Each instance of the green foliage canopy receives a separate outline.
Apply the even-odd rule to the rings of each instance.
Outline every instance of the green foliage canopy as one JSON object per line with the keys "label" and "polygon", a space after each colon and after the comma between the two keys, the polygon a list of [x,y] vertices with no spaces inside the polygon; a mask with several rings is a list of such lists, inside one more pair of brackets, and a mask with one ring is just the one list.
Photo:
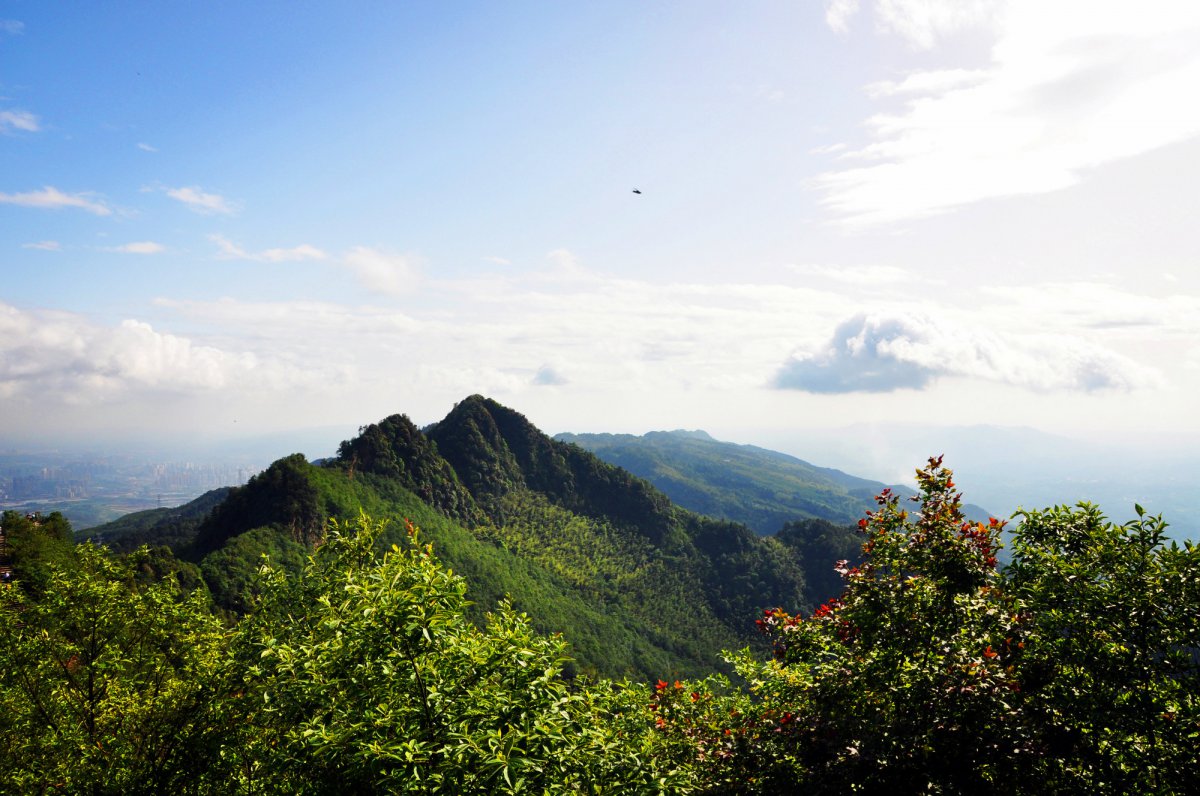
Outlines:
{"label": "green foliage canopy", "polygon": [[71,567],[47,562],[45,584],[36,597],[18,586],[0,587],[0,624],[4,631],[0,649],[0,792],[19,793],[161,794],[190,787],[206,764],[213,728],[211,709],[220,695],[212,691],[222,660],[223,628],[207,609],[207,595],[202,589],[185,596],[173,577],[149,584],[136,582],[139,555],[125,562],[112,559],[101,549],[87,543],[74,547]]}
{"label": "green foliage canopy", "polygon": [[1162,519],[1143,515],[1124,526],[1108,523],[1091,505],[1023,513],[1014,534],[1014,563],[1004,571],[996,568],[1001,523],[965,521],[950,472],[936,459],[918,473],[920,507],[911,513],[886,491],[861,526],[866,535],[861,566],[841,563],[845,592],[806,616],[774,609],[758,621],[776,648],[766,661],[745,651],[735,657],[736,669],[750,684],[751,694],[715,695],[703,685],[657,690],[661,732],[691,747],[698,777],[714,790],[764,794],[872,792],[931,793],[1185,794],[1200,777],[1200,648],[1200,548],[1166,544]]}

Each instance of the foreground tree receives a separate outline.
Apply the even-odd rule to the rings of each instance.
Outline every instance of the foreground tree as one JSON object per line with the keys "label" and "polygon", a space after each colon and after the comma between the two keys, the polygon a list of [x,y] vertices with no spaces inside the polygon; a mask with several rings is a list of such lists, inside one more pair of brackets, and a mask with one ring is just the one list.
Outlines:
{"label": "foreground tree", "polygon": [[750,753],[771,762],[762,771],[763,792],[828,792],[886,789],[898,792],[997,792],[1011,790],[1011,782],[1030,766],[1032,753],[1014,697],[1019,688],[1013,666],[1022,654],[1025,620],[1018,605],[997,584],[996,557],[1001,522],[967,523],[949,471],[934,459],[918,476],[920,511],[911,515],[887,489],[878,499],[879,508],[859,523],[867,536],[862,566],[838,565],[846,586],[843,596],[823,605],[807,618],[778,610],[768,612],[758,623],[775,641],[775,657],[763,663],[743,653],[735,663],[763,703],[737,731],[751,736]]}
{"label": "foreground tree", "polygon": [[1047,786],[1060,793],[1179,793],[1200,779],[1200,547],[1166,543],[1164,522],[1137,507],[1138,518],[1124,525],[1109,524],[1094,505],[1083,504],[1073,509],[1063,507],[1024,513],[1014,541],[1014,563],[1009,573],[1011,590],[1028,608],[1037,644],[1032,644],[1021,672],[1026,686],[1024,708],[1039,733],[1043,776]]}
{"label": "foreground tree", "polygon": [[1014,564],[999,572],[996,557],[1003,522],[973,523],[964,519],[950,471],[935,458],[917,474],[919,510],[909,514],[887,490],[860,525],[866,536],[861,566],[839,562],[845,593],[805,617],[775,608],[758,621],[775,644],[775,655],[764,662],[745,652],[733,658],[738,673],[750,683],[750,696],[715,692],[707,685],[660,684],[655,704],[663,736],[691,748],[692,758],[712,793],[1186,793],[1200,778],[1200,668],[1200,548],[1165,544],[1162,519],[1144,516],[1124,526],[1109,524],[1092,505],[1024,513],[1014,533]]}
{"label": "foreground tree", "polygon": [[190,793],[205,787],[207,769],[218,744],[209,710],[216,695],[213,688],[220,667],[224,630],[208,611],[206,594],[201,590],[185,596],[174,577],[151,583],[134,582],[140,556],[124,561],[113,560],[103,549],[85,543],[74,548],[69,567],[42,561],[35,568],[39,593],[32,597],[19,582],[0,590],[0,792],[118,794]]}

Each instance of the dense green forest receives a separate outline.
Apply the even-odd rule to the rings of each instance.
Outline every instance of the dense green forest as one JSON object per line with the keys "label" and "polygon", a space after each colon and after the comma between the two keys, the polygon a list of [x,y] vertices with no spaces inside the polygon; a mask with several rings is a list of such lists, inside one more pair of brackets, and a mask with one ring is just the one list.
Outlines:
{"label": "dense green forest", "polygon": [[849,793],[1185,793],[1200,776],[1200,547],[1168,543],[1163,520],[1144,514],[1120,526],[1086,504],[1021,514],[1010,529],[1010,564],[996,561],[1003,522],[968,520],[948,469],[937,459],[918,472],[918,493],[911,500],[884,489],[854,529],[819,519],[794,520],[772,537],[680,509],[647,483],[575,446],[547,438],[514,411],[474,396],[423,432],[401,415],[365,428],[324,463],[286,456],[247,484],[178,509],[144,513],[98,529],[78,545],[62,516],[3,515],[3,563],[12,576],[0,590],[0,793]]}

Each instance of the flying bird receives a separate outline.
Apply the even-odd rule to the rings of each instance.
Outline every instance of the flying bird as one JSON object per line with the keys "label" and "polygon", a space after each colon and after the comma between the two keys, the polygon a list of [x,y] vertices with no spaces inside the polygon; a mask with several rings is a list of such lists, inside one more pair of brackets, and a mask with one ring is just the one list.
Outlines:
{"label": "flying bird", "polygon": [[636,194],[642,194],[642,191],[638,189],[633,189],[632,192]]}

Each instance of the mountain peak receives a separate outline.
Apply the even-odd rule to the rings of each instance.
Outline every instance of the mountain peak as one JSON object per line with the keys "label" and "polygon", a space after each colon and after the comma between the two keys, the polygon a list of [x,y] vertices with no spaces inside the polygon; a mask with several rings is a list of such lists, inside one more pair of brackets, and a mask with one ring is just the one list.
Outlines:
{"label": "mountain peak", "polygon": [[648,483],[604,461],[590,452],[554,439],[540,431],[521,414],[483,396],[473,395],[456,405],[445,419],[426,429],[429,436],[474,496],[486,505],[515,490],[528,489],[573,512],[608,521],[620,527],[634,527],[658,544],[671,535],[671,506],[669,500]]}
{"label": "mountain peak", "polygon": [[479,518],[479,513],[470,494],[461,485],[454,471],[439,454],[437,449],[406,415],[395,414],[377,423],[360,428],[360,435],[339,445],[338,459],[353,477],[355,470],[395,479],[421,498],[447,515],[471,524]]}

